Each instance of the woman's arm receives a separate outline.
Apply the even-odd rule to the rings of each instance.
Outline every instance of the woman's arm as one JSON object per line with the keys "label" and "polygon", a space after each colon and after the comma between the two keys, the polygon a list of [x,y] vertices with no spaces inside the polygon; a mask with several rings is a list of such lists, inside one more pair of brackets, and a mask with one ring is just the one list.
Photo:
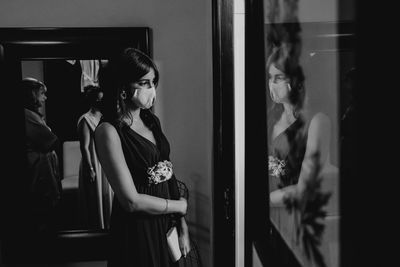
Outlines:
{"label": "woman's arm", "polygon": [[180,220],[179,239],[179,243],[181,252],[184,257],[188,254],[191,249],[190,244],[189,232],[188,227],[186,221],[184,217],[181,217]]}
{"label": "woman's arm", "polygon": [[79,122],[78,127],[78,135],[80,143],[80,152],[81,150],[83,164],[89,168],[92,180],[96,179],[95,178],[95,172],[94,167],[92,164],[91,157],[89,149],[90,141],[90,131],[89,127],[84,119],[83,119]]}
{"label": "woman's arm", "polygon": [[[317,113],[312,119],[309,126],[308,135],[305,154],[302,164],[301,170],[298,183],[298,189],[301,193],[305,188],[306,182],[312,177],[314,177],[313,173],[316,171],[317,165],[321,166],[321,171],[325,166],[329,157],[330,138],[331,132],[331,127],[330,120],[328,116],[322,113]],[[318,158],[315,157],[318,155]]]}
{"label": "woman's arm", "polygon": [[34,149],[38,150],[44,153],[50,152],[56,149],[59,145],[59,140],[57,136],[46,126],[33,120],[32,118],[26,118],[25,128],[26,130],[26,135],[28,139],[32,145]]}
{"label": "woman's arm", "polygon": [[[295,195],[300,196],[305,189],[307,181],[313,176],[312,173],[316,170],[317,164],[320,164],[322,170],[329,159],[330,134],[331,128],[329,117],[322,113],[317,113],[312,119],[309,126],[305,155],[303,160],[298,182],[296,185],[289,186],[272,192],[270,194],[270,200],[272,205],[283,205],[284,199]],[[315,155],[319,155],[317,163],[316,161]]]}
{"label": "woman's arm", "polygon": [[110,123],[102,123],[96,128],[95,135],[95,143],[100,162],[105,172],[111,186],[115,193],[118,200],[126,211],[133,212],[142,211],[151,214],[156,214],[175,213],[186,214],[187,204],[186,200],[182,198],[179,200],[168,200],[144,194],[138,193],[132,179],[131,174],[125,160],[120,139],[116,130]]}

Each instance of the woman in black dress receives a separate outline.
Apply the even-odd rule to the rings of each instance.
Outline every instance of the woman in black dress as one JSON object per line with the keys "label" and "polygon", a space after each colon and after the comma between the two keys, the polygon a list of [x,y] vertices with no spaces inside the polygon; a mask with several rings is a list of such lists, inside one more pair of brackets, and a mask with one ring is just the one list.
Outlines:
{"label": "woman in black dress", "polygon": [[270,200],[272,205],[282,205],[285,199],[301,196],[306,189],[306,185],[319,164],[322,172],[329,172],[333,167],[330,161],[329,149],[330,145],[331,125],[329,117],[323,111],[311,112],[303,107],[306,100],[304,81],[305,77],[300,64],[293,57],[288,46],[282,45],[274,50],[268,59],[267,66],[269,81],[268,87],[272,103],[268,115],[268,134],[269,142]]}
{"label": "woman in black dress", "polygon": [[[191,248],[188,227],[184,219],[187,209],[187,197],[180,192],[179,183],[175,177],[169,157],[170,147],[168,142],[161,129],[160,121],[150,109],[154,102],[156,95],[155,88],[158,82],[159,74],[156,66],[148,56],[136,49],[127,48],[118,56],[112,59],[108,63],[100,72],[100,85],[104,92],[103,105],[103,118],[95,132],[95,142],[99,159],[115,194],[113,203],[110,227],[111,238],[108,266],[158,266],[162,267],[179,266],[181,261],[185,261]],[[175,261],[170,258],[166,234],[172,226],[176,226],[178,230],[179,247],[183,257],[179,261]]]}

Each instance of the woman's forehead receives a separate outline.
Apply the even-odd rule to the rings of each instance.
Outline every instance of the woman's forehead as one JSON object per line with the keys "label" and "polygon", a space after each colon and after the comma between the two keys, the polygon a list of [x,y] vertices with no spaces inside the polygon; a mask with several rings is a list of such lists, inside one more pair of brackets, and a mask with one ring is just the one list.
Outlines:
{"label": "woman's forehead", "polygon": [[276,68],[275,64],[271,64],[268,71],[270,75],[275,75],[284,74],[284,72],[280,70],[277,68]]}
{"label": "woman's forehead", "polygon": [[140,78],[140,80],[146,79],[150,79],[151,80],[155,78],[155,73],[153,69],[151,68],[149,72],[145,75]]}

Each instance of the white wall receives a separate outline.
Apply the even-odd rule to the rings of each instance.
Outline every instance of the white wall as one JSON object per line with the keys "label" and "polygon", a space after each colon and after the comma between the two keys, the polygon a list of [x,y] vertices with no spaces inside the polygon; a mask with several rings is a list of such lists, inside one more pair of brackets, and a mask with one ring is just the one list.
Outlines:
{"label": "white wall", "polygon": [[29,1],[17,0],[9,1],[1,0],[0,5],[0,27],[126,27],[147,26],[153,30],[153,52],[155,60],[160,66],[161,72],[158,102],[154,111],[160,116],[165,133],[171,144],[171,156],[177,177],[187,183],[190,190],[190,198],[188,220],[197,224],[191,227],[194,236],[198,241],[205,266],[210,266],[212,261],[210,247],[211,209],[212,145],[212,36],[211,1],[165,0],[68,0],[43,0]]}

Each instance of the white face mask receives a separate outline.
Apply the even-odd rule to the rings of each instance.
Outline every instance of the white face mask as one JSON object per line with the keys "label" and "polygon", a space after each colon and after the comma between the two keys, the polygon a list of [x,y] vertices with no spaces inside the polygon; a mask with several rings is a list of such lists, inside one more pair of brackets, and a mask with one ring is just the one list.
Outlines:
{"label": "white face mask", "polygon": [[156,93],[154,85],[153,87],[149,88],[136,89],[132,98],[132,100],[137,107],[144,109],[148,109],[152,107],[154,103],[156,98]]}
{"label": "white face mask", "polygon": [[154,103],[156,98],[156,94],[154,81],[155,77],[154,70],[150,70],[146,75],[142,77],[136,82],[134,87],[135,89],[134,93],[132,97],[132,101],[136,106],[136,107],[144,109],[148,109],[152,107]]}
{"label": "white face mask", "polygon": [[269,72],[269,87],[271,98],[274,102],[279,103],[283,103],[288,101],[289,93],[290,89],[291,90],[289,82],[287,81],[283,72],[278,69],[272,64],[270,67]]}
{"label": "white face mask", "polygon": [[289,101],[288,100],[290,88],[289,90],[289,84],[285,82],[286,83],[278,84],[274,84],[271,82],[270,81],[269,86],[270,92],[272,100],[277,103],[281,103]]}

